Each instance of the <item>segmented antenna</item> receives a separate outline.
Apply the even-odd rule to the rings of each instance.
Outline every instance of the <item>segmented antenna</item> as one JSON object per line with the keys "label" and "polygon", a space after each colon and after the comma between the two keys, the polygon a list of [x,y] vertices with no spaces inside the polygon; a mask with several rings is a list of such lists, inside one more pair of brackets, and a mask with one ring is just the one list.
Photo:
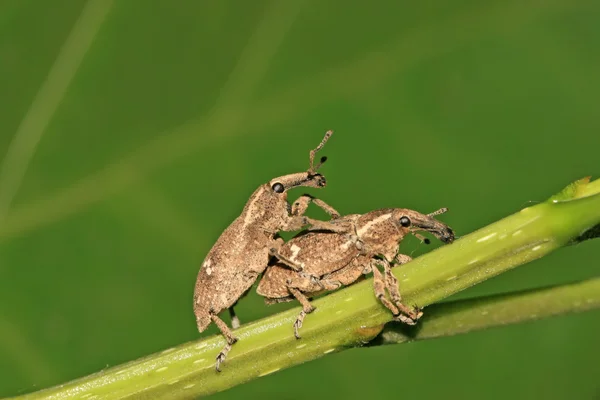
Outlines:
{"label": "segmented antenna", "polygon": [[310,174],[314,174],[322,165],[327,159],[327,157],[322,157],[320,161],[316,166],[315,168],[314,163],[314,158],[316,153],[322,149],[333,133],[333,132],[334,131],[330,130],[325,133],[325,135],[323,139],[320,143],[315,149],[310,151],[310,167],[308,171]]}
{"label": "segmented antenna", "polygon": [[440,208],[440,209],[431,213],[427,214],[427,216],[432,217],[442,214],[448,211],[448,208],[443,207],[445,208]]}

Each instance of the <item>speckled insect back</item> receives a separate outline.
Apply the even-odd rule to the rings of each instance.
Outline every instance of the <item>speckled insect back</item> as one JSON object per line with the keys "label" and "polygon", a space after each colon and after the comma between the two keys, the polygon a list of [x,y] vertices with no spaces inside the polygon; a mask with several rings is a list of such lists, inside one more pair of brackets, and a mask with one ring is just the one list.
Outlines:
{"label": "speckled insect back", "polygon": [[[310,167],[308,171],[278,177],[259,187],[250,197],[242,212],[220,236],[206,257],[199,271],[195,287],[193,306],[199,332],[204,331],[211,322],[215,323],[227,341],[226,345],[217,357],[216,364],[217,372],[232,346],[237,340],[227,325],[218,315],[222,310],[229,309],[232,316],[232,325],[235,330],[240,324],[233,311],[233,306],[239,298],[243,296],[266,268],[270,257],[276,254],[283,241],[275,236],[278,232],[299,230],[309,224],[314,228],[329,231],[343,232],[345,228],[341,225],[312,219],[302,215],[303,213],[290,214],[290,206],[287,201],[287,191],[292,188],[299,187],[323,188],[326,184],[326,178],[317,172],[327,157],[322,158],[318,164],[314,166],[314,156],[324,145],[331,136],[332,131],[328,131],[319,146],[310,152]],[[325,203],[308,195],[303,195],[295,203],[305,210],[310,202],[314,202],[335,218],[340,215]]]}
{"label": "speckled insect back", "polygon": [[[335,290],[344,285],[352,284],[365,274],[373,273],[374,290],[377,298],[391,311],[395,319],[413,325],[423,313],[416,308],[408,307],[402,303],[397,281],[390,268],[411,261],[410,257],[399,253],[399,244],[409,232],[427,243],[430,241],[423,237],[417,231],[429,232],[445,243],[451,243],[454,239],[454,233],[448,226],[433,218],[447,210],[444,208],[427,215],[412,210],[395,208],[377,210],[361,215],[355,214],[336,219],[332,223],[351,227],[347,233],[304,231],[280,247],[277,261],[267,269],[256,291],[266,298],[267,303],[283,302],[295,299],[301,303],[303,308],[294,324],[294,331],[297,338],[305,316],[316,309],[310,303],[309,298],[325,291]],[[378,269],[378,265],[383,265],[384,274]],[[386,289],[389,295],[389,299],[385,296]]]}

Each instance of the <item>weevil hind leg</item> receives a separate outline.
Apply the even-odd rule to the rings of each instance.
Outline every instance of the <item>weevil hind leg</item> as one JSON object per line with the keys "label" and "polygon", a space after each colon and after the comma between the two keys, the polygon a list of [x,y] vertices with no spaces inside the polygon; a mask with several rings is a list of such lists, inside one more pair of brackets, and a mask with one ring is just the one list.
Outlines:
{"label": "weevil hind leg", "polygon": [[215,313],[211,311],[210,314],[211,319],[219,329],[226,340],[226,344],[217,356],[215,368],[217,372],[221,372],[220,366],[225,360],[227,355],[231,349],[233,344],[238,340],[233,334],[230,329],[225,322],[218,317]]}

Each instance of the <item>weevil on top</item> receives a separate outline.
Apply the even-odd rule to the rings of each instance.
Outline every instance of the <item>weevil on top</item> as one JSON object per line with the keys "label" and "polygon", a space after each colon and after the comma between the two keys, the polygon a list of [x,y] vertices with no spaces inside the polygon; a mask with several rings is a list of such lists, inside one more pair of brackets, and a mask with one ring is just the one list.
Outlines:
{"label": "weevil on top", "polygon": [[[296,212],[292,214],[290,205],[287,201],[287,190],[297,187],[323,188],[326,184],[326,177],[316,172],[327,159],[323,156],[318,164],[314,164],[314,156],[325,144],[333,132],[328,131],[319,145],[310,152],[310,167],[307,171],[277,177],[262,185],[251,195],[242,212],[220,236],[206,257],[197,276],[193,302],[198,329],[201,333],[213,322],[218,326],[227,343],[216,358],[216,369],[220,372],[220,365],[237,339],[223,320],[217,315],[226,309],[231,313],[233,329],[239,327],[239,322],[233,310],[233,306],[250,288],[259,276],[267,268],[270,257],[276,255],[283,242],[277,235],[279,231],[297,231],[308,225],[315,229],[343,233],[347,228],[342,224],[315,220],[304,216],[303,212],[311,201],[322,208],[334,218],[339,216],[335,210],[322,201],[305,194],[296,201]],[[302,207],[302,212],[298,212],[298,207]]]}
{"label": "weevil on top", "polygon": [[[267,304],[297,300],[301,303],[302,309],[294,324],[294,332],[297,338],[305,316],[315,310],[308,299],[325,291],[335,290],[344,285],[349,285],[361,278],[364,274],[373,273],[375,295],[392,313],[395,319],[411,325],[423,314],[417,307],[410,308],[402,303],[397,280],[390,269],[394,266],[409,262],[412,258],[399,253],[399,244],[406,235],[410,233],[429,244],[429,240],[421,236],[417,231],[424,231],[432,234],[444,243],[452,243],[455,237],[451,228],[433,218],[448,210],[444,208],[426,215],[412,210],[397,208],[375,210],[362,215],[356,214],[344,216],[331,222],[335,224],[352,225],[352,234],[320,231],[303,231],[279,248],[279,254],[273,265],[269,266],[259,284],[257,292],[264,297]],[[383,266],[383,274],[378,268],[378,264]],[[305,211],[303,209],[293,210],[292,213]],[[390,299],[385,296],[386,288]]]}

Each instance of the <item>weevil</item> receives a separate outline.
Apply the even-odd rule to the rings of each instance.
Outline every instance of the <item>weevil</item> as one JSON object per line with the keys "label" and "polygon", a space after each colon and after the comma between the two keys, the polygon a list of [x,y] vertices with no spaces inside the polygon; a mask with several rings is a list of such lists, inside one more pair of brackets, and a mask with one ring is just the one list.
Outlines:
{"label": "weevil", "polygon": [[[375,296],[393,313],[394,319],[413,325],[422,314],[419,309],[406,306],[402,302],[397,280],[390,269],[394,266],[409,262],[411,257],[399,253],[399,243],[410,233],[429,244],[429,240],[416,232],[424,231],[432,234],[444,243],[451,243],[454,239],[454,234],[451,228],[434,218],[448,210],[444,208],[426,215],[413,210],[397,208],[387,208],[373,211],[362,215],[358,214],[347,215],[331,222],[353,226],[351,233],[341,233],[318,231],[303,231],[279,248],[279,253],[273,264],[268,267],[257,288],[257,292],[264,297],[268,304],[296,300],[301,303],[302,309],[294,324],[294,334],[298,338],[305,316],[315,310],[309,299],[322,292],[335,290],[344,285],[350,285],[366,274],[373,272],[373,281]],[[378,264],[383,266],[383,275],[378,268]],[[390,299],[384,294],[387,289]],[[293,267],[300,272],[288,268]]]}
{"label": "weevil", "polygon": [[[314,164],[314,156],[325,144],[332,134],[329,130],[319,145],[310,152],[310,166],[308,171],[277,177],[262,185],[251,195],[242,212],[222,233],[205,258],[199,271],[194,291],[193,306],[199,332],[204,331],[211,323],[215,323],[226,340],[226,344],[216,358],[216,370],[220,372],[220,365],[225,359],[232,346],[237,340],[228,325],[217,315],[228,308],[231,315],[233,329],[239,327],[239,321],[233,310],[234,304],[245,294],[268,265],[270,258],[275,255],[284,241],[276,235],[281,231],[297,231],[310,224],[313,228],[329,231],[344,232],[343,224],[333,224],[308,218],[302,214],[311,201],[322,208],[334,218],[340,215],[324,202],[309,195],[303,195],[294,203],[296,212],[291,213],[292,209],[287,200],[287,191],[292,188],[299,187],[323,188],[326,184],[326,177],[316,172],[327,159],[323,156],[318,164]],[[300,207],[303,212],[297,212]]]}

